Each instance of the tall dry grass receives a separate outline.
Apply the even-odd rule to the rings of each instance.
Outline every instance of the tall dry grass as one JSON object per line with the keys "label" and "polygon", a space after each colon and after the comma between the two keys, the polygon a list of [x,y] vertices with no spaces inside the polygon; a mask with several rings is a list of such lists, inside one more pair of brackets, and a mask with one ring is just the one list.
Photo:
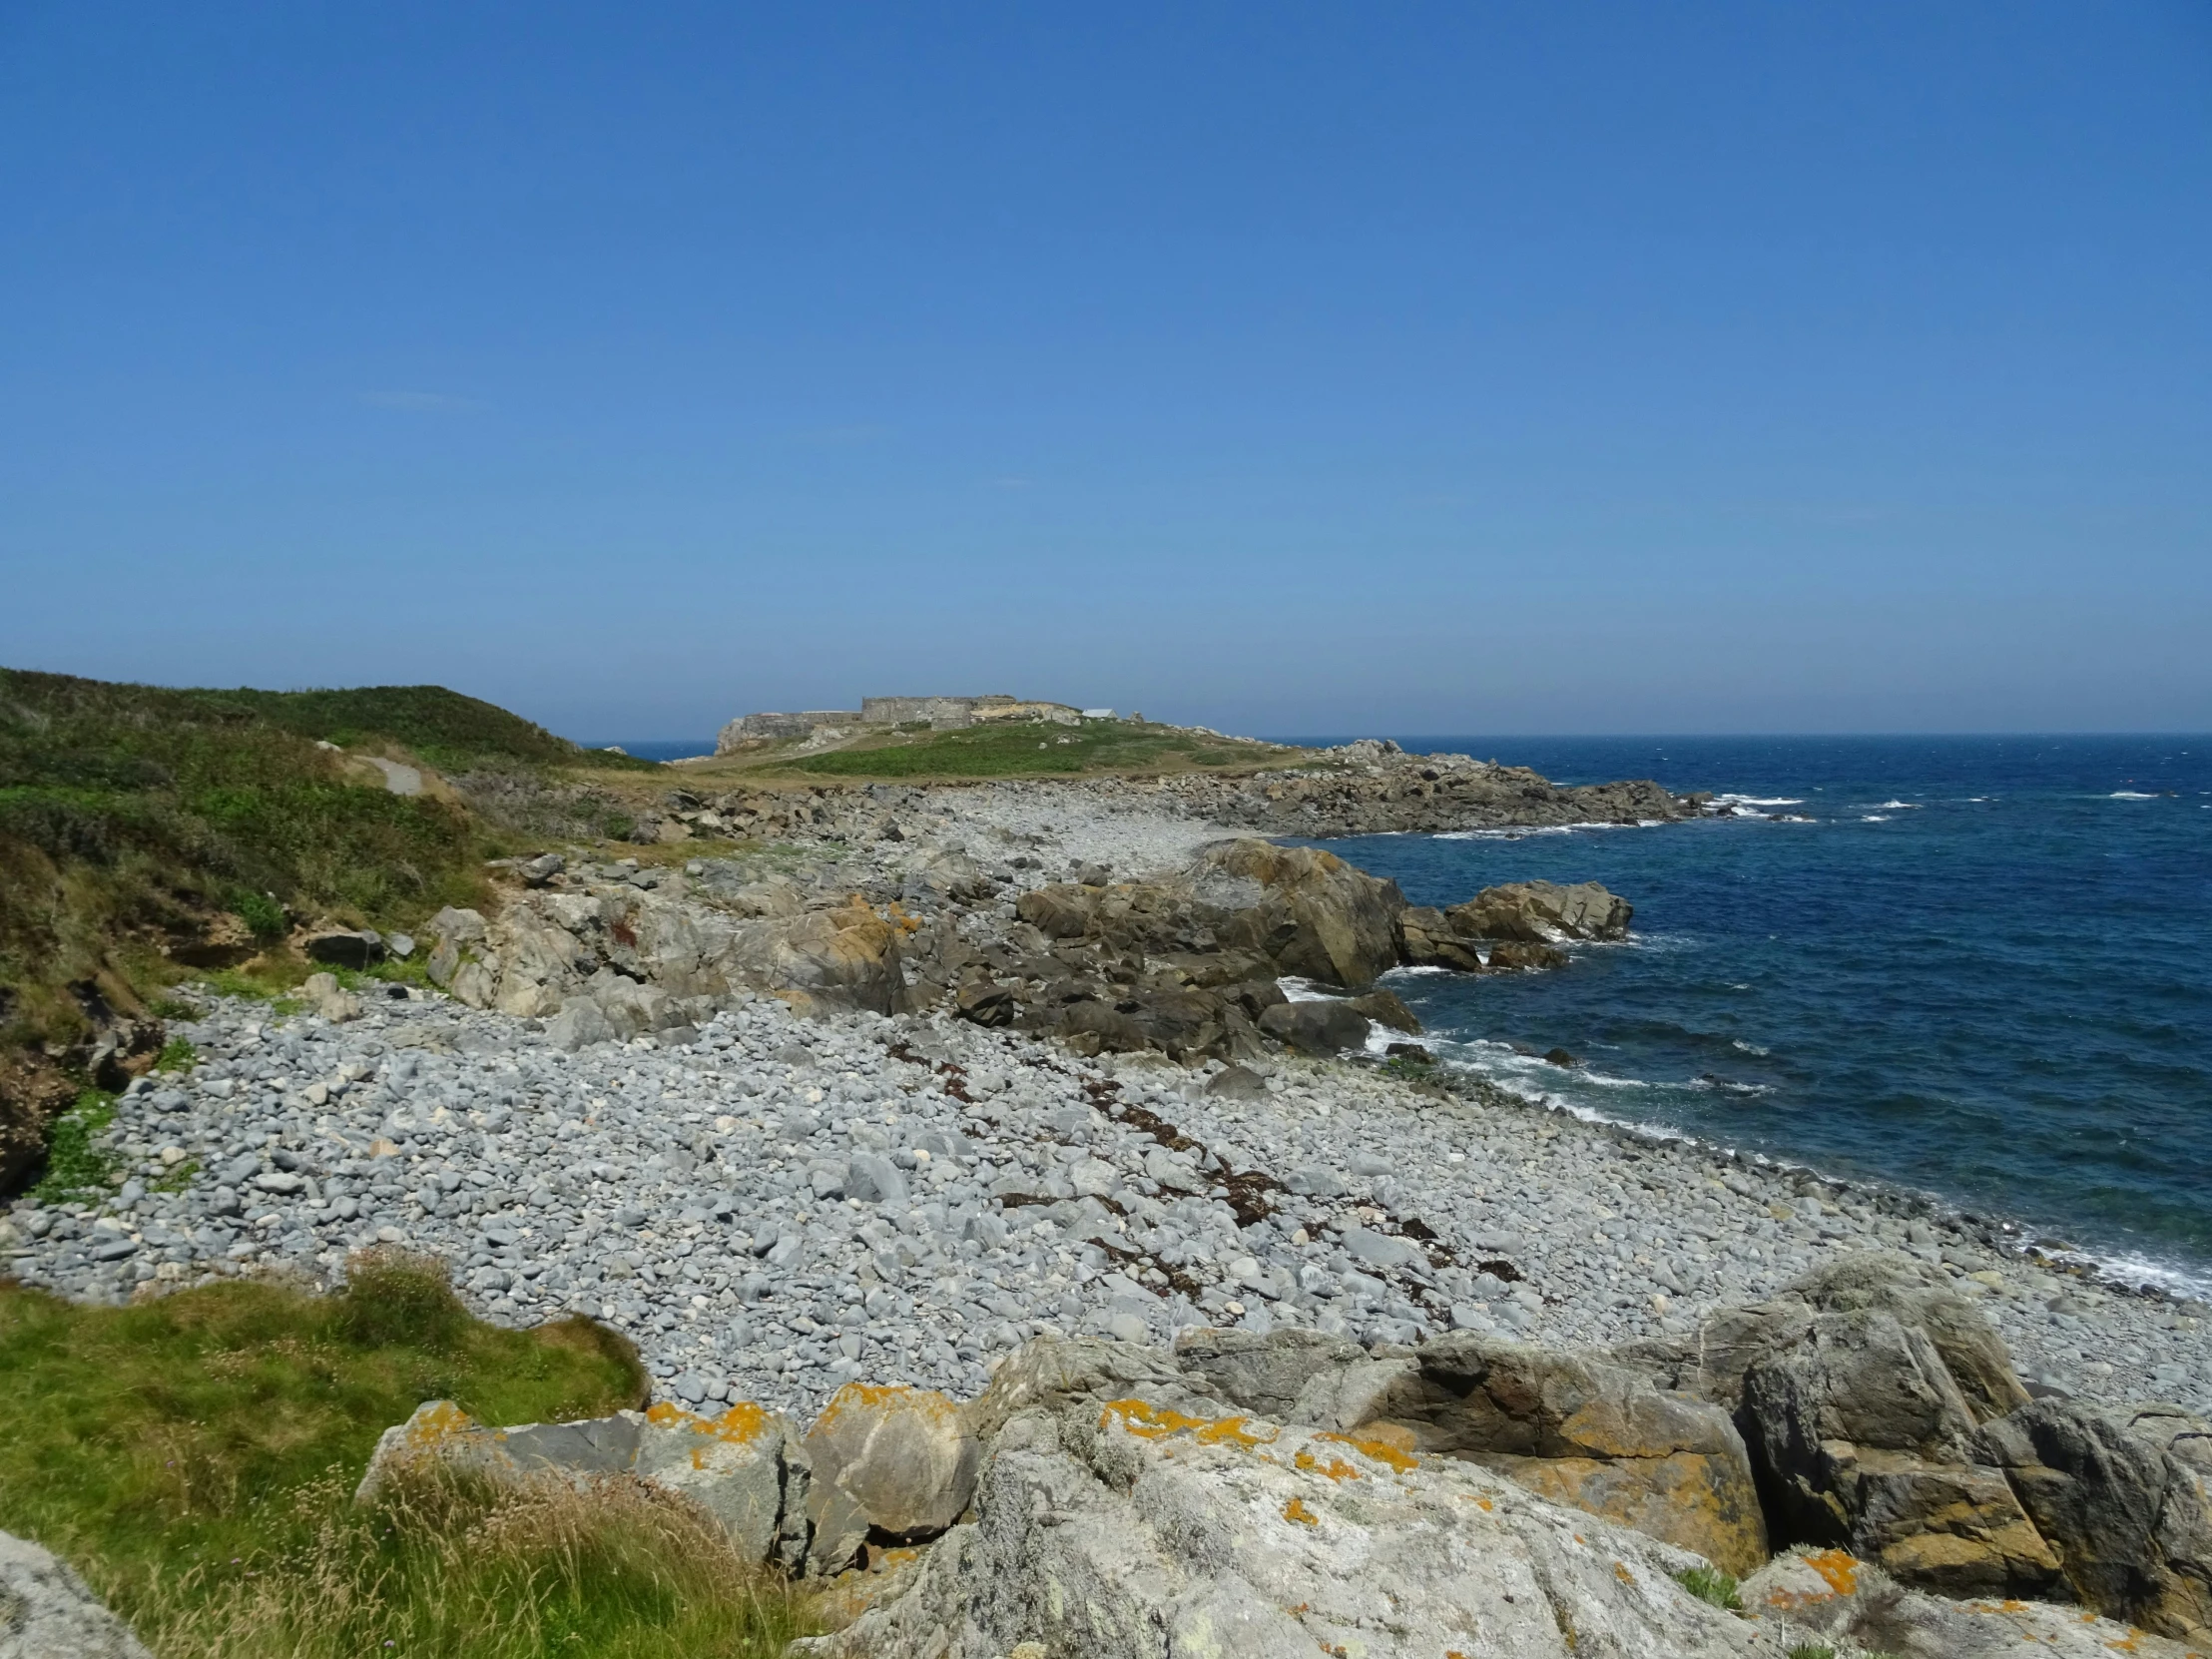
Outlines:
{"label": "tall dry grass", "polygon": [[141,1635],[162,1659],[349,1659],[380,1655],[421,1659],[538,1659],[569,1655],[609,1659],[770,1659],[809,1627],[803,1605],[785,1580],[738,1555],[710,1517],[690,1503],[625,1476],[574,1484],[553,1476],[518,1488],[495,1488],[422,1468],[402,1476],[377,1506],[358,1509],[335,1481],[299,1488],[289,1495],[297,1520],[312,1522],[307,1542],[286,1556],[200,1565],[181,1572],[154,1571],[125,1590]]}

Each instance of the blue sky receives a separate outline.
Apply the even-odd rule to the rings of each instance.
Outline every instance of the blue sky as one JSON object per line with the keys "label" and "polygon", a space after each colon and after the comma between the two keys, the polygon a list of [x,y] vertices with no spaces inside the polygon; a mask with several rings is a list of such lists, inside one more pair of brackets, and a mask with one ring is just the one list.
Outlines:
{"label": "blue sky", "polygon": [[588,740],[695,735],[750,707],[845,706],[865,692],[1011,690],[1257,732],[2212,729],[2212,7],[2189,4],[833,6],[0,4],[0,663],[173,684],[448,683]]}

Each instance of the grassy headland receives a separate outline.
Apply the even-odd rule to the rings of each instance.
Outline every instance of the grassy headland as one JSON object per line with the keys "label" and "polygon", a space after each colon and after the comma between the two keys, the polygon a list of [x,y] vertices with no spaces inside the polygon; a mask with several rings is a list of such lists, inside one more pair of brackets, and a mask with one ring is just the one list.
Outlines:
{"label": "grassy headland", "polygon": [[1183,728],[1117,721],[1087,721],[1078,726],[1011,722],[950,731],[886,732],[871,734],[834,749],[797,754],[789,743],[713,765],[738,767],[763,777],[783,774],[856,781],[954,780],[1239,769],[1295,764],[1302,752],[1241,739],[1217,737]]}

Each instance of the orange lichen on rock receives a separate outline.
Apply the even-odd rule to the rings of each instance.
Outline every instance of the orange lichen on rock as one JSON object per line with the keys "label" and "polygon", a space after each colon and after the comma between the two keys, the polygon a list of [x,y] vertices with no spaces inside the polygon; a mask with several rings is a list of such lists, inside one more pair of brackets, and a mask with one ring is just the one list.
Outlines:
{"label": "orange lichen on rock", "polygon": [[1299,1497],[1294,1497],[1285,1504],[1282,1512],[1286,1520],[1318,1528],[1319,1518]]}
{"label": "orange lichen on rock", "polygon": [[1331,1432],[1314,1435],[1316,1439],[1348,1444],[1365,1455],[1401,1473],[1407,1472],[1419,1466],[1419,1459],[1385,1440]]}
{"label": "orange lichen on rock", "polygon": [[764,1408],[750,1401],[740,1401],[717,1417],[710,1418],[688,1411],[668,1402],[656,1403],[646,1411],[648,1420],[661,1427],[687,1426],[695,1432],[733,1444],[746,1445],[756,1440],[768,1424],[769,1414]]}
{"label": "orange lichen on rock", "polygon": [[1804,1557],[1806,1564],[1827,1580],[1839,1596],[1855,1595],[1859,1589],[1857,1576],[1860,1564],[1851,1554],[1841,1550],[1830,1549],[1810,1552]]}
{"label": "orange lichen on rock", "polygon": [[427,1448],[449,1438],[477,1427],[473,1419],[450,1401],[438,1400],[418,1409],[405,1424],[406,1444],[411,1449]]}
{"label": "orange lichen on rock", "polygon": [[1302,1472],[1320,1472],[1335,1481],[1361,1478],[1360,1470],[1340,1458],[1332,1458],[1325,1463],[1307,1450],[1299,1450],[1294,1459],[1294,1466]]}
{"label": "orange lichen on rock", "polygon": [[1140,1399],[1128,1398],[1109,1402],[1103,1409],[1099,1424],[1102,1428],[1118,1417],[1127,1433],[1154,1440],[1188,1432],[1202,1444],[1230,1444],[1247,1450],[1271,1443],[1280,1433],[1256,1434],[1245,1426],[1250,1419],[1242,1415],[1218,1419],[1195,1418],[1169,1408],[1154,1406]]}
{"label": "orange lichen on rock", "polygon": [[1624,1563],[1616,1561],[1613,1568],[1614,1572],[1621,1582],[1625,1584],[1633,1584],[1635,1580],[1632,1572]]}

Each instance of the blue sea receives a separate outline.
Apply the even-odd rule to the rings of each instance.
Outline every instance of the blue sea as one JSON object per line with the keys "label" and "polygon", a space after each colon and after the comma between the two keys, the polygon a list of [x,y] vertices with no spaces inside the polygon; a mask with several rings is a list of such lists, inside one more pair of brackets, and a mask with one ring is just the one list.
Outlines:
{"label": "blue sea", "polygon": [[[1599,880],[1636,906],[1628,944],[1579,946],[1565,970],[1488,977],[1402,970],[1389,981],[1425,1023],[1436,1052],[1513,1090],[1570,1109],[1851,1176],[1936,1191],[1975,1213],[2015,1220],[2099,1258],[2117,1275],[2212,1291],[2212,737],[1568,739],[1398,739],[1409,750],[1462,752],[1528,766],[1563,784],[1639,776],[1731,797],[1742,816],[1647,828],[1365,837],[1323,842],[1366,870],[1395,878],[1414,902],[1449,905],[1492,883]],[[1539,1057],[1561,1046],[1584,1062],[1570,1071]]]}

